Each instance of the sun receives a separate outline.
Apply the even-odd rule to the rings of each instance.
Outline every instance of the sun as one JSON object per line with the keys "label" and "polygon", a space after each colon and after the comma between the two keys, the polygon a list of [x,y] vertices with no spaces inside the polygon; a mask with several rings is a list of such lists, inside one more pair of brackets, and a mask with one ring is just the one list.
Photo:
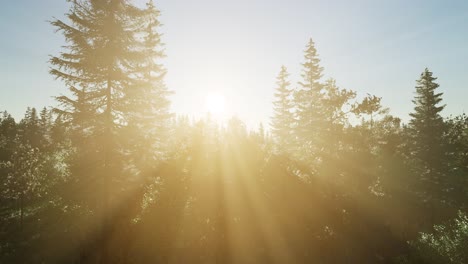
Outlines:
{"label": "sun", "polygon": [[219,118],[220,118],[224,117],[226,109],[226,102],[225,98],[222,94],[216,93],[211,93],[206,96],[205,101],[205,109],[208,113],[214,117]]}

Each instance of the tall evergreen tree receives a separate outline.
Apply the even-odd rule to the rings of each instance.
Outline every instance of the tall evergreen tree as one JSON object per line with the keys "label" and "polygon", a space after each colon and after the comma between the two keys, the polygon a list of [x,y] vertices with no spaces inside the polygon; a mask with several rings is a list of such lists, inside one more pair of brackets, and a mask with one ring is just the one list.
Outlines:
{"label": "tall evergreen tree", "polygon": [[52,118],[52,113],[45,107],[40,111],[38,126],[39,124],[39,129],[41,136],[40,149],[43,150],[50,149],[51,145],[51,138]]}
{"label": "tall evergreen tree", "polygon": [[439,86],[435,81],[437,78],[433,77],[433,73],[426,68],[417,81],[416,92],[413,102],[415,106],[414,111],[410,113],[411,119],[409,123],[410,146],[410,154],[413,167],[413,173],[415,174],[413,186],[414,193],[421,197],[421,201],[424,204],[427,211],[426,217],[430,223],[435,223],[437,215],[435,208],[448,201],[447,192],[450,181],[447,172],[446,154],[444,140],[444,135],[446,131],[446,126],[440,114],[446,105],[441,105],[443,93],[436,91]]}
{"label": "tall evergreen tree", "polygon": [[133,70],[134,77],[132,82],[133,87],[127,95],[126,101],[129,106],[128,132],[131,139],[129,143],[134,152],[133,159],[134,163],[140,163],[140,167],[144,164],[156,164],[156,159],[162,159],[162,153],[167,140],[170,119],[172,115],[169,110],[170,106],[170,102],[168,98],[172,93],[166,86],[164,80],[167,71],[161,63],[161,59],[165,57],[161,35],[158,31],[161,24],[159,20],[160,13],[151,0],[144,11],[141,23],[142,33],[139,41],[141,57],[137,62]]}
{"label": "tall evergreen tree", "polygon": [[290,84],[289,79],[288,81],[289,74],[286,67],[282,66],[279,74],[277,77],[275,99],[273,103],[273,108],[274,114],[271,120],[272,134],[278,145],[281,151],[285,151],[288,145],[293,143],[292,140],[292,131],[294,124],[295,118],[294,118],[292,98],[292,90],[289,88]]}
{"label": "tall evergreen tree", "polygon": [[18,127],[13,117],[7,112],[5,110],[0,118],[0,162],[9,160],[14,150],[15,146],[15,140],[18,134]]}
{"label": "tall evergreen tree", "polygon": [[325,109],[323,103],[323,93],[322,95],[323,85],[321,82],[323,68],[320,65],[320,60],[314,42],[311,38],[306,47],[304,54],[305,61],[302,65],[303,69],[301,74],[302,80],[299,84],[300,88],[295,92],[294,99],[297,121],[296,134],[299,141],[299,145],[303,147],[305,151],[303,154],[310,157],[312,153],[316,153],[321,148],[320,143],[321,130],[323,127],[325,120],[324,113]]}
{"label": "tall evergreen tree", "polygon": [[124,156],[128,151],[119,139],[122,138],[123,128],[128,124],[132,111],[127,95],[133,92],[135,80],[134,66],[144,55],[138,49],[138,36],[141,32],[141,19],[144,12],[125,0],[98,1],[94,0],[76,0],[71,3],[71,7],[67,16],[69,24],[59,20],[52,21],[52,25],[62,32],[68,44],[59,56],[52,57],[50,61],[52,65],[51,74],[65,82],[71,91],[72,96],[62,96],[57,99],[62,105],[61,113],[68,115],[76,131],[75,146],[77,153],[73,158],[72,177],[76,187],[87,190],[91,197],[82,197],[76,201],[90,201],[82,205],[92,210],[92,214],[100,224],[102,235],[98,240],[101,248],[99,258],[103,264],[110,262],[108,239],[112,236],[113,224],[122,219],[112,219],[115,214],[122,211],[116,201],[123,196],[122,191],[126,189],[131,178],[124,174]]}
{"label": "tall evergreen tree", "polygon": [[41,133],[40,122],[36,109],[28,107],[25,114],[24,118],[20,122],[19,127],[20,125],[21,134],[23,142],[30,145],[34,148],[38,148],[41,147],[43,136]]}
{"label": "tall evergreen tree", "polygon": [[441,169],[444,153],[442,146],[442,139],[445,129],[444,121],[440,113],[446,105],[440,105],[443,93],[437,92],[439,85],[434,81],[438,78],[433,77],[433,73],[426,68],[417,82],[416,89],[416,93],[413,102],[415,104],[414,111],[410,114],[411,118],[409,126],[414,144],[412,150],[413,155],[420,163],[422,167],[431,171]]}

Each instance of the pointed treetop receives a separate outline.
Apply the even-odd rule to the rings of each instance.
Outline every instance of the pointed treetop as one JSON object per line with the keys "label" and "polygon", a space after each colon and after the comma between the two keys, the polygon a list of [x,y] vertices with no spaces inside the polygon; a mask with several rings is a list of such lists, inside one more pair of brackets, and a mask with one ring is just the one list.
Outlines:
{"label": "pointed treetop", "polygon": [[433,120],[437,119],[442,120],[440,113],[445,107],[445,105],[438,106],[439,103],[442,102],[442,97],[443,93],[435,93],[435,91],[439,86],[439,84],[434,82],[438,77],[433,77],[433,73],[427,68],[421,73],[420,80],[417,80],[416,90],[416,94],[413,101],[412,101],[415,105],[414,112],[409,115],[414,118],[409,122],[414,124],[421,122],[427,125],[427,120],[431,119]]}
{"label": "pointed treetop", "polygon": [[311,38],[308,43],[304,52],[304,61],[302,64],[303,67],[301,75],[304,81],[299,83],[302,87],[306,87],[311,88],[317,84],[322,77],[323,67],[320,66],[320,61],[318,53],[315,47],[314,41]]}

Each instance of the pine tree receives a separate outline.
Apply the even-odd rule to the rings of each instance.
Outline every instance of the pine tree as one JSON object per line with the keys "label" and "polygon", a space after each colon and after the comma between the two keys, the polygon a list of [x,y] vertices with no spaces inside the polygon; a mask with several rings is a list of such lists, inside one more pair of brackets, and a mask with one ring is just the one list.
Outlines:
{"label": "pine tree", "polygon": [[325,115],[324,100],[322,92],[323,88],[323,84],[321,82],[323,68],[321,67],[314,41],[310,39],[306,47],[304,57],[305,61],[302,65],[303,67],[301,76],[303,81],[299,82],[300,89],[295,92],[294,101],[296,110],[297,120],[296,135],[299,141],[299,145],[303,147],[306,152],[305,154],[311,154],[321,149],[320,142],[320,138],[325,120]]}
{"label": "pine tree", "polygon": [[111,219],[115,222],[121,219],[112,219],[112,212],[122,212],[115,206],[120,206],[115,200],[123,195],[123,191],[129,188],[128,183],[132,178],[124,174],[125,156],[128,151],[121,142],[123,128],[128,124],[132,111],[127,95],[133,92],[135,80],[134,66],[144,55],[138,49],[138,36],[141,32],[140,22],[144,12],[125,0],[98,1],[94,0],[76,0],[71,3],[71,7],[67,16],[69,24],[57,19],[51,22],[54,27],[63,34],[68,44],[60,55],[51,58],[52,69],[50,73],[65,82],[71,92],[71,96],[61,96],[57,98],[62,107],[57,111],[67,118],[72,125],[76,152],[72,159],[72,176],[75,188],[86,190],[76,201],[85,202],[83,208],[91,209],[94,216],[101,221],[101,263],[111,262],[107,242],[113,228]]}
{"label": "pine tree", "polygon": [[409,123],[410,147],[410,155],[412,159],[415,176],[415,184],[411,187],[415,192],[422,196],[422,201],[430,206],[427,214],[430,222],[435,224],[436,218],[436,205],[447,200],[447,195],[446,191],[449,183],[449,178],[446,173],[447,168],[446,155],[443,139],[445,133],[446,127],[440,114],[446,105],[440,105],[443,93],[436,92],[439,85],[435,81],[437,78],[426,68],[417,82],[416,89],[416,93],[413,102],[415,104],[414,111],[410,113],[411,119]]}
{"label": "pine tree", "polygon": [[18,135],[18,126],[15,121],[13,117],[7,112],[5,110],[0,118],[0,162],[9,160],[14,150],[15,146],[15,140]]}
{"label": "pine tree", "polygon": [[421,164],[424,168],[432,171],[440,169],[443,163],[443,156],[442,139],[445,129],[444,121],[440,114],[446,105],[440,105],[443,93],[437,93],[438,84],[434,82],[437,78],[433,77],[433,73],[426,68],[417,82],[416,89],[416,94],[412,102],[415,103],[414,112],[410,114],[411,118],[409,125],[414,144],[412,150],[414,156]]}
{"label": "pine tree", "polygon": [[40,148],[43,139],[43,135],[41,134],[40,121],[36,109],[28,107],[25,114],[24,118],[21,120],[19,125],[21,130],[21,135],[23,143],[30,145],[34,148]]}
{"label": "pine tree", "polygon": [[[6,164],[7,162],[11,162],[14,153],[17,146],[18,132],[18,126],[15,121],[13,117],[5,110],[0,117],[0,164]],[[8,181],[7,173],[9,173],[9,169],[4,166],[0,166],[0,191],[2,195],[0,199],[5,199],[5,189],[7,185]]]}
{"label": "pine tree", "polygon": [[169,110],[170,106],[170,102],[168,96],[172,94],[165,85],[164,80],[167,71],[160,62],[165,57],[161,35],[158,31],[161,25],[159,20],[160,12],[156,8],[151,0],[148,4],[143,16],[141,27],[143,28],[142,35],[140,42],[140,51],[142,56],[133,69],[134,71],[133,87],[127,95],[126,101],[129,105],[128,132],[130,136],[130,145],[134,152],[133,160],[141,165],[156,164],[156,158],[163,159],[162,153],[167,140],[170,119],[172,115]]}
{"label": "pine tree", "polygon": [[277,84],[275,96],[275,101],[273,102],[273,106],[274,114],[271,120],[272,133],[276,142],[277,142],[279,148],[284,151],[288,147],[288,143],[291,144],[293,139],[292,135],[292,131],[295,119],[294,118],[292,99],[292,90],[289,88],[290,84],[289,79],[288,81],[289,74],[286,67],[282,66],[279,74],[277,78]]}
{"label": "pine tree", "polygon": [[27,200],[41,195],[42,188],[45,182],[46,176],[44,168],[47,161],[38,148],[34,148],[27,144],[19,142],[17,142],[17,145],[11,157],[11,160],[6,162],[0,162],[0,169],[6,169],[6,180],[2,196],[11,199],[17,200],[19,203],[19,220],[21,231],[23,228],[24,216]]}
{"label": "pine tree", "polygon": [[41,111],[39,115],[39,120],[38,124],[39,126],[39,130],[41,135],[40,150],[50,150],[52,146],[51,145],[51,139],[52,117],[52,113],[45,106]]}

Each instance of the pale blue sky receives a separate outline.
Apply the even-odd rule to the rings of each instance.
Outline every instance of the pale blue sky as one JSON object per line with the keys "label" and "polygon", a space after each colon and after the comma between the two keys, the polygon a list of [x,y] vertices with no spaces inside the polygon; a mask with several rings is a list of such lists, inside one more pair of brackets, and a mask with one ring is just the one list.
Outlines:
{"label": "pale blue sky", "polygon": [[[416,80],[425,67],[429,67],[439,79],[447,107],[444,114],[459,114],[468,110],[468,0],[454,1],[415,0],[411,1],[343,0],[238,0],[234,1],[216,0],[162,0],[154,2],[162,12],[164,39],[168,56],[164,62],[169,71],[166,82],[176,93],[172,98],[174,112],[199,115],[204,111],[203,104],[205,97],[212,92],[224,94],[227,99],[227,114],[236,114],[250,125],[263,121],[268,123],[276,76],[282,63],[289,68],[293,83],[297,82],[304,47],[311,36],[316,43],[327,77],[334,77],[341,87],[352,89],[363,95],[370,93],[383,97],[383,103],[391,109],[392,113],[407,120],[412,107],[411,101]],[[54,16],[62,17],[69,7],[65,0],[17,0],[0,3],[0,110],[8,110],[17,118],[21,118],[27,106],[40,107],[54,105],[53,96],[66,92],[66,87],[48,74],[48,55],[59,53],[63,38],[46,22]]]}

